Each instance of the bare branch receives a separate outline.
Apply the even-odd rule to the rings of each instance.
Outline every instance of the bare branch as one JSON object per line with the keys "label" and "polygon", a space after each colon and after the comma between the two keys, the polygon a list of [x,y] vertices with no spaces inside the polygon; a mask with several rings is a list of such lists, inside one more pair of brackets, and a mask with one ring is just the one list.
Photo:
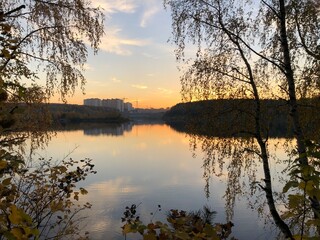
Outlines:
{"label": "bare branch", "polygon": [[264,3],[277,17],[278,18],[280,19],[280,16],[278,12],[269,4],[265,1],[263,0],[261,0],[263,4]]}
{"label": "bare branch", "polygon": [[19,7],[9,11],[6,13],[4,13],[4,17],[5,15],[6,17],[10,15],[12,13],[19,11],[27,6],[23,5],[22,5],[20,6]]}
{"label": "bare branch", "polygon": [[210,7],[211,7],[216,10],[218,10],[218,8],[208,2],[204,0],[198,0],[201,2],[209,6]]}
{"label": "bare branch", "polygon": [[56,63],[46,58],[44,58],[37,56],[24,52],[20,52],[22,51],[16,53],[19,54],[25,55],[32,58],[42,61],[52,63],[50,64],[56,65]]}
{"label": "bare branch", "polygon": [[298,33],[299,37],[300,38],[302,47],[304,48],[307,54],[308,54],[317,60],[320,60],[320,54],[318,54],[310,50],[308,46],[306,44],[305,39],[302,35],[302,34],[300,26],[298,19],[298,15],[297,11],[298,12],[297,8],[295,8],[296,11],[295,16],[295,20]]}
{"label": "bare branch", "polygon": [[277,63],[273,60],[267,57],[253,49],[250,45],[237,34],[236,34],[229,30],[224,27],[220,27],[216,25],[214,25],[208,22],[198,18],[193,15],[189,15],[189,17],[193,18],[194,20],[207,25],[223,31],[232,35],[235,37],[251,51],[255,54],[261,58],[277,67],[281,71],[285,74],[285,70],[281,65],[283,65],[282,61],[280,66],[280,64]]}
{"label": "bare branch", "polygon": [[217,72],[226,76],[232,78],[241,82],[243,82],[249,84],[250,84],[250,81],[245,80],[230,74],[226,72],[220,70],[216,68],[212,68],[213,71]]}
{"label": "bare branch", "polygon": [[[44,27],[34,30],[30,32],[23,38],[22,38],[16,46],[16,48],[12,51],[11,56],[13,56],[17,51],[21,44],[34,34],[40,31],[42,31],[46,29],[61,28],[63,28],[63,26],[48,26]],[[12,59],[12,57],[11,57],[7,59],[1,67],[0,70],[1,73],[6,67]]]}

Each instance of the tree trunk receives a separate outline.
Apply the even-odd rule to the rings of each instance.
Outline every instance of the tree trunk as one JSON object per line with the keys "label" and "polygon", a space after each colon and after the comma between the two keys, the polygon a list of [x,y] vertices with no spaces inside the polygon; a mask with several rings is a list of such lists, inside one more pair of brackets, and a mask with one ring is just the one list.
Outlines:
{"label": "tree trunk", "polygon": [[269,165],[269,159],[265,142],[262,135],[261,118],[261,103],[251,66],[246,57],[238,41],[233,39],[231,35],[227,33],[231,41],[236,45],[241,56],[246,66],[247,70],[249,74],[249,79],[252,90],[256,106],[255,111],[255,137],[259,145],[261,153],[260,158],[261,156],[263,164],[264,178],[265,186],[261,186],[265,192],[268,205],[269,209],[274,221],[277,226],[285,236],[285,237],[290,239],[294,239],[290,230],[287,224],[283,221],[278,212],[276,208],[273,193],[272,186],[272,182]]}
{"label": "tree trunk", "polygon": [[265,186],[261,188],[265,191],[266,195],[267,203],[271,214],[275,223],[285,236],[285,237],[290,239],[294,239],[290,230],[287,224],[283,221],[278,212],[275,205],[274,196],[273,198],[272,181],[270,171],[269,162],[269,158],[267,152],[266,144],[262,137],[261,120],[261,107],[260,100],[257,89],[252,76],[251,81],[251,86],[252,86],[255,99],[256,106],[255,121],[256,135],[256,139],[260,147],[261,154],[261,158],[263,163],[264,178]]}
{"label": "tree trunk", "polygon": [[285,237],[290,239],[294,239],[290,230],[287,224],[283,221],[278,212],[275,206],[272,189],[271,180],[270,170],[268,162],[268,156],[266,151],[266,147],[264,142],[258,139],[258,140],[262,154],[261,158],[262,158],[264,174],[265,178],[264,181],[266,186],[262,187],[266,194],[266,197],[270,212],[276,224],[285,236]]}
{"label": "tree trunk", "polygon": [[306,154],[305,138],[302,130],[299,118],[299,113],[297,107],[296,90],[293,69],[292,71],[290,52],[289,50],[288,39],[286,28],[286,13],[284,0],[279,0],[280,6],[280,33],[281,45],[283,53],[283,59],[285,75],[288,86],[289,97],[290,115],[293,123],[294,133],[295,137],[297,141],[297,145],[299,156],[299,160],[300,164],[304,165],[308,165],[308,160]]}
{"label": "tree trunk", "polygon": [[[309,166],[308,159],[306,152],[305,138],[304,136],[299,117],[299,112],[297,106],[296,91],[294,75],[291,63],[290,51],[289,48],[286,23],[286,15],[285,0],[279,0],[280,10],[279,19],[280,17],[280,37],[283,56],[284,70],[286,79],[288,86],[289,97],[290,115],[292,120],[294,131],[294,135],[296,139],[297,143],[297,148],[299,156],[298,155],[298,160],[301,166]],[[320,208],[319,199],[318,200],[316,196],[310,197],[311,204],[314,214],[314,219],[319,219],[320,215]],[[318,234],[320,233],[320,229],[318,229]]]}

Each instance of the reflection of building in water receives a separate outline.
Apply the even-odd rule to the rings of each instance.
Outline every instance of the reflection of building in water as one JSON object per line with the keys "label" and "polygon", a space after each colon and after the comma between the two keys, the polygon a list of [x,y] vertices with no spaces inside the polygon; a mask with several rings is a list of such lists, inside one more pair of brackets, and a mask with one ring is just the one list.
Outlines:
{"label": "reflection of building in water", "polygon": [[122,99],[102,99],[102,100],[98,98],[92,98],[88,99],[84,99],[84,105],[91,106],[100,106],[109,108],[113,109],[117,109],[118,111],[123,112],[131,111],[133,110],[133,106],[132,103],[122,101],[124,100]]}
{"label": "reflection of building in water", "polygon": [[128,132],[132,131],[133,124],[131,123],[125,123],[127,124],[104,126],[100,128],[84,129],[84,135],[96,136],[100,135],[119,136],[124,135],[124,132]]}

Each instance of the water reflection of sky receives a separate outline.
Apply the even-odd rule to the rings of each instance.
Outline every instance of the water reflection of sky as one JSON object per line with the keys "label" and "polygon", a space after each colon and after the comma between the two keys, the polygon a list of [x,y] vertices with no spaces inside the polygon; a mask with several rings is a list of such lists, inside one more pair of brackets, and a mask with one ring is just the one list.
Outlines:
{"label": "water reflection of sky", "polygon": [[[135,125],[128,128],[123,126],[115,129],[97,129],[89,131],[80,131],[58,132],[56,137],[52,139],[47,149],[39,154],[59,160],[69,154],[74,159],[79,159],[87,157],[93,159],[98,174],[89,176],[85,182],[81,183],[81,187],[85,187],[89,192],[88,196],[83,197],[83,201],[88,201],[93,204],[92,210],[88,211],[87,228],[92,239],[124,239],[121,234],[121,217],[126,206],[141,203],[138,211],[146,223],[153,217],[149,214],[157,209],[159,203],[163,210],[155,215],[154,220],[164,220],[166,212],[171,209],[198,210],[204,205],[210,206],[217,211],[216,222],[225,222],[225,202],[223,198],[225,187],[226,169],[222,178],[212,177],[210,181],[210,198],[206,199],[204,191],[205,182],[202,177],[203,173],[201,154],[195,159],[189,150],[189,142],[185,134],[176,132],[166,125]],[[275,230],[271,230],[269,225],[264,226],[264,220],[260,220],[255,212],[248,208],[246,198],[239,198],[236,202],[234,220],[235,226],[232,234],[239,239],[270,239],[274,237]],[[280,170],[272,164],[273,170]]]}

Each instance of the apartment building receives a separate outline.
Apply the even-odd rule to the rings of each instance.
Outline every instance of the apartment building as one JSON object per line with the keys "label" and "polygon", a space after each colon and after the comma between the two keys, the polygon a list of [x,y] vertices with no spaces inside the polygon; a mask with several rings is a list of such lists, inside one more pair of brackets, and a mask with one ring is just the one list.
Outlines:
{"label": "apartment building", "polygon": [[89,106],[98,106],[110,108],[119,110],[120,112],[124,112],[131,111],[134,109],[132,103],[128,102],[125,102],[121,99],[102,99],[102,100],[98,98],[91,98],[89,99],[84,99],[84,103],[82,104]]}
{"label": "apartment building", "polygon": [[105,99],[101,100],[101,106],[110,108],[119,110],[121,112],[125,111],[124,110],[124,103],[122,99]]}
{"label": "apartment building", "polygon": [[95,107],[101,106],[101,99],[97,98],[91,98],[89,99],[84,99],[84,105],[89,106],[97,106]]}

